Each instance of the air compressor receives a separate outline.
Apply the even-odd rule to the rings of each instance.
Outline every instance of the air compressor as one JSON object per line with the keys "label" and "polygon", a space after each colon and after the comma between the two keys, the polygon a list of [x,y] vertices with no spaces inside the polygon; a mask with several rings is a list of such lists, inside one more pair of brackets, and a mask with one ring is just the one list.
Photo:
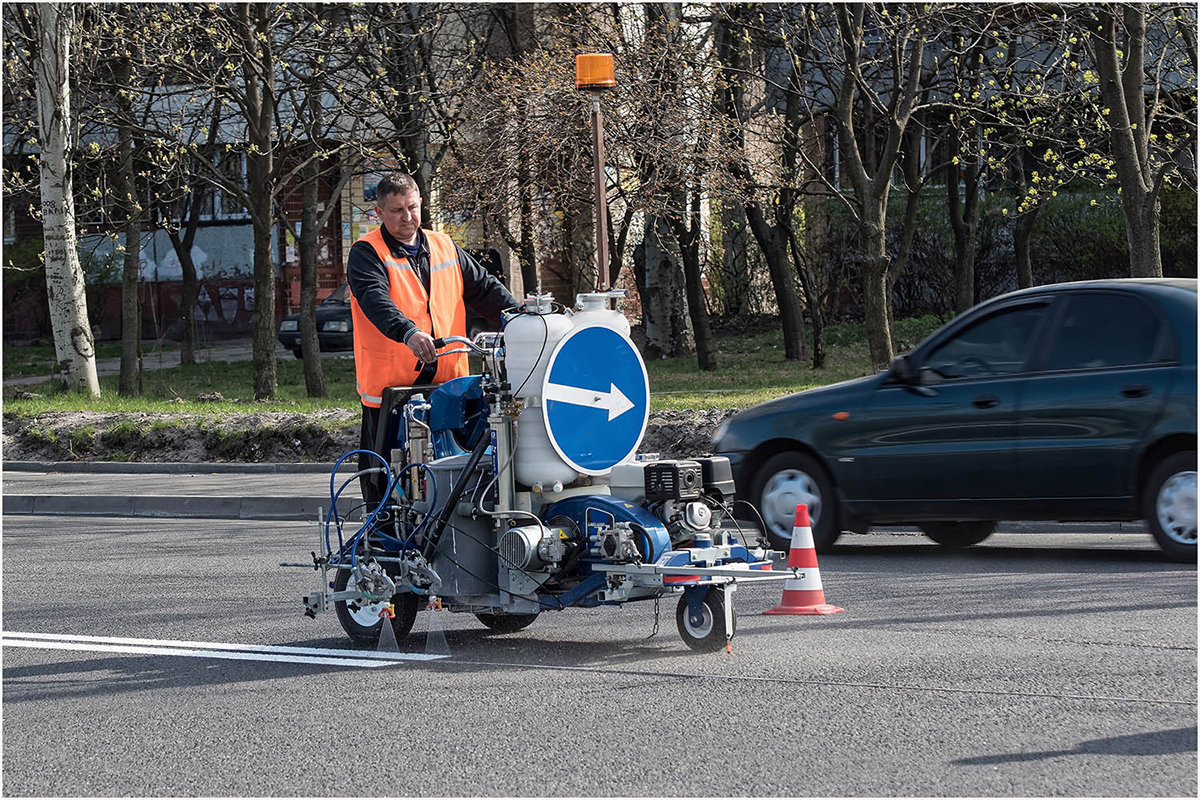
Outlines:
{"label": "air compressor", "polygon": [[[481,372],[436,386],[393,387],[385,391],[377,449],[347,452],[334,467],[330,482],[331,502],[321,521],[321,552],[312,554],[321,587],[305,597],[305,613],[312,617],[332,605],[345,632],[359,644],[374,645],[388,619],[398,641],[411,632],[418,611],[435,598],[443,610],[472,614],[493,632],[510,633],[526,628],[542,613],[679,596],[675,617],[680,635],[693,651],[726,648],[736,629],[733,594],[739,584],[796,577],[792,569],[772,570],[776,556],[754,530],[744,532],[733,518],[734,484],[726,457],[664,458],[638,452],[649,418],[649,382],[625,317],[610,306],[624,291],[581,293],[569,310],[540,293],[504,314],[503,331],[437,340],[441,355],[469,352],[479,357]],[[340,495],[366,470],[378,470],[388,478],[385,499],[354,522],[337,512]],[[356,454],[359,471],[338,483],[340,463]]]}

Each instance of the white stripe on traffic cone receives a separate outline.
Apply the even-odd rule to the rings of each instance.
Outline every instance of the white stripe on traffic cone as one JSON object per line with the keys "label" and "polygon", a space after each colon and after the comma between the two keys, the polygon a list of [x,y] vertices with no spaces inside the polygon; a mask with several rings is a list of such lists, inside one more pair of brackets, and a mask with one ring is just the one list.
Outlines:
{"label": "white stripe on traffic cone", "polygon": [[781,604],[763,613],[770,615],[823,615],[841,612],[845,609],[826,603],[818,566],[814,541],[806,505],[800,504],[797,508],[787,566],[791,569],[799,569],[798,577],[785,579]]}

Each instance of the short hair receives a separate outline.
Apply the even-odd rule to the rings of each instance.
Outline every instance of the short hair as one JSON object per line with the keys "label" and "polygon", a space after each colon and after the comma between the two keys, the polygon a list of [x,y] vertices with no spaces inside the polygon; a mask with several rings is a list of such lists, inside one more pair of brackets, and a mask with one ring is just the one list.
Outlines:
{"label": "short hair", "polygon": [[401,172],[392,172],[384,175],[378,183],[376,191],[376,202],[381,203],[386,196],[393,195],[402,195],[414,192],[419,192],[419,188],[415,180],[411,175]]}

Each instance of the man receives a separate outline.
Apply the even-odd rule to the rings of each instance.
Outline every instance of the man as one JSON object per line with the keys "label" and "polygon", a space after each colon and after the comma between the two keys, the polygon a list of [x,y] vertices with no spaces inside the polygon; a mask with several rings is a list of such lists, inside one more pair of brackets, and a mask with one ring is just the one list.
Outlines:
{"label": "man", "polygon": [[[346,271],[350,287],[357,387],[363,408],[360,447],[374,451],[385,387],[442,383],[469,373],[466,354],[438,358],[434,338],[466,335],[466,305],[499,328],[501,311],[518,305],[508,289],[444,234],[420,228],[422,196],[412,176],[397,172],[384,176],[377,185],[376,210],[382,224],[359,239],[350,252]],[[382,499],[386,483],[381,476],[366,476],[359,482],[369,511]],[[367,466],[370,458],[360,458],[360,464]]]}

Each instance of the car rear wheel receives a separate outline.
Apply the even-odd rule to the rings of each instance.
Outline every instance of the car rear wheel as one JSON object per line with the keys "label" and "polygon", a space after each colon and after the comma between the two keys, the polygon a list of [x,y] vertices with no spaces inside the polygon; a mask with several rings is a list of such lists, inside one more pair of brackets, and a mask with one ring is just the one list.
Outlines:
{"label": "car rear wheel", "polygon": [[1151,471],[1143,493],[1144,513],[1155,540],[1168,557],[1177,562],[1195,562],[1197,558],[1197,485],[1196,454],[1193,450],[1174,454],[1164,459]]}
{"label": "car rear wheel", "polygon": [[297,359],[303,359],[303,352],[301,348],[297,347],[292,350],[293,355]]}
{"label": "car rear wheel", "polygon": [[931,522],[925,523],[920,526],[923,532],[931,539],[939,544],[949,547],[964,547],[977,544],[985,540],[995,531],[996,521],[948,521],[946,522]]}
{"label": "car rear wheel", "polygon": [[797,504],[807,505],[816,549],[821,552],[831,546],[841,533],[837,523],[837,509],[832,484],[821,464],[810,455],[795,450],[777,454],[766,460],[757,473],[751,492],[751,497],[760,510],[771,545],[777,549],[788,550],[790,546]]}

